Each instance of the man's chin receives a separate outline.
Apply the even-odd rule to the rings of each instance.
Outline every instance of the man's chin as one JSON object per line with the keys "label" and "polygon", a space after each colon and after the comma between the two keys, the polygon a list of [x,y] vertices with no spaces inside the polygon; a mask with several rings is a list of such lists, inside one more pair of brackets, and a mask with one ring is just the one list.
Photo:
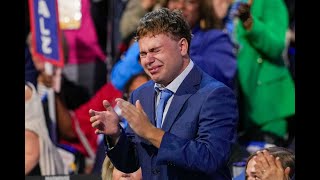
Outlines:
{"label": "man's chin", "polygon": [[162,84],[163,82],[159,77],[155,77],[153,76],[151,77],[153,81],[159,84]]}

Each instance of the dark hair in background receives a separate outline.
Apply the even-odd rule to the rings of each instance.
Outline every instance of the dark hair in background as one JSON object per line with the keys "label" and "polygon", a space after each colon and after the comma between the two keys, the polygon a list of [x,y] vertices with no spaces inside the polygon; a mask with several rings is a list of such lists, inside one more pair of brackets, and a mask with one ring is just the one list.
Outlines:
{"label": "dark hair in background", "polygon": [[224,28],[223,21],[218,18],[215,11],[213,7],[212,0],[201,0],[200,3],[200,25],[201,29],[205,30],[214,29],[222,29]]}
{"label": "dark hair in background", "polygon": [[[169,36],[171,38],[175,40],[179,40],[182,38],[186,38],[190,48],[191,37],[192,38],[190,27],[182,15],[182,12],[179,10],[174,10],[172,11],[167,8],[161,8],[147,13],[143,18],[141,18],[137,29],[137,33],[136,40],[138,40],[143,37],[148,36],[152,36],[160,34],[165,34]],[[189,49],[188,47],[188,51],[189,53]]]}
{"label": "dark hair in background", "polygon": [[128,100],[130,95],[129,89],[131,85],[136,78],[141,76],[146,78],[146,79],[150,80],[150,77],[143,71],[139,73],[132,76],[127,82],[124,87],[123,95],[123,99],[126,100]]}

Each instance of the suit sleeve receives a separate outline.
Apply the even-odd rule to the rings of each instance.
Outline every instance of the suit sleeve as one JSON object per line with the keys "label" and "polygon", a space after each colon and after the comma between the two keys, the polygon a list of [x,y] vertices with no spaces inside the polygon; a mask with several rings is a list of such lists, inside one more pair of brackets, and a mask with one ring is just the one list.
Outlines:
{"label": "suit sleeve", "polygon": [[[108,138],[107,139],[105,135],[105,146],[106,152],[112,163],[116,168],[123,172],[127,173],[131,173],[137,171],[140,167],[138,155],[134,141],[135,137],[134,133],[131,129],[129,125],[125,131],[123,129],[117,144],[113,147],[109,147]],[[130,100],[131,104],[133,102],[132,97],[133,96],[130,96]]]}
{"label": "suit sleeve", "polygon": [[166,132],[163,138],[158,152],[157,163],[158,165],[167,164],[183,168],[190,171],[201,172],[207,174],[215,173],[218,169],[227,164],[229,158],[231,146],[235,142],[236,136],[236,131],[238,115],[236,99],[232,91],[226,87],[220,87],[211,92],[204,103],[200,111],[199,118],[196,122],[198,122],[198,131],[195,139],[189,140],[178,137],[176,135]]}

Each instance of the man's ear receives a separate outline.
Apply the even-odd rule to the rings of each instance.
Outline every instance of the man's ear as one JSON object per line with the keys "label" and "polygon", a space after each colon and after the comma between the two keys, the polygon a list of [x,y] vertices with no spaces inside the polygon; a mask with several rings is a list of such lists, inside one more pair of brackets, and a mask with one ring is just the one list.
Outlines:
{"label": "man's ear", "polygon": [[179,45],[182,57],[183,56],[184,56],[188,54],[188,49],[189,45],[187,39],[183,38],[182,37],[179,41]]}

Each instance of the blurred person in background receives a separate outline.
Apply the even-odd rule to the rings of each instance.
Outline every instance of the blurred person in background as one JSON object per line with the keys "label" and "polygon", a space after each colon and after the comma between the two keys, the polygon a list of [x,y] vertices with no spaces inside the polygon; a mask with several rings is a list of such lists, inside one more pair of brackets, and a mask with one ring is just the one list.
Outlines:
{"label": "blurred person in background", "polygon": [[274,146],[276,147],[271,147],[259,150],[250,156],[247,160],[247,164],[245,170],[246,180],[258,180],[256,179],[263,180],[290,180],[294,179],[295,175],[295,156],[293,152],[286,148],[280,147]]}
{"label": "blurred person in background", "polygon": [[125,173],[120,171],[116,168],[114,166],[110,160],[108,156],[105,156],[105,158],[103,162],[101,177],[102,177],[102,180],[142,180],[142,175],[141,168],[140,168],[136,171],[132,173]]}
{"label": "blurred person in background", "polygon": [[293,80],[283,60],[282,53],[285,47],[285,43],[286,33],[288,29],[288,11],[283,0],[250,0],[246,3],[240,3],[237,14],[238,22],[235,29],[237,42],[239,45],[239,50],[237,54],[238,72],[237,76],[239,83],[239,87],[240,131],[240,139],[241,143],[246,144],[251,141],[261,141],[280,146],[284,146],[288,135],[288,119],[295,114],[295,89]]}
{"label": "blurred person in background", "polygon": [[121,17],[120,22],[120,30],[122,39],[125,39],[131,35],[129,34],[135,33],[137,27],[139,22],[140,18],[142,18],[146,13],[159,8],[165,6],[166,1],[164,0],[129,0]]}
{"label": "blurred person in background", "polygon": [[174,9],[178,9],[182,11],[184,17],[192,30],[193,35],[190,46],[190,57],[199,67],[211,76],[227,85],[227,86],[235,90],[235,77],[237,69],[235,48],[228,34],[223,31],[224,26],[222,20],[220,18],[221,14],[219,10],[223,7],[215,8],[211,5],[201,0],[168,0],[167,7],[172,10]]}
{"label": "blurred person in background", "polygon": [[[63,73],[70,81],[79,86],[81,86],[87,89],[90,97],[107,81],[107,70],[106,59],[107,61],[106,53],[103,48],[103,42],[99,42],[97,31],[101,32],[101,29],[97,30],[96,28],[101,27],[94,23],[93,13],[97,13],[92,8],[92,4],[90,0],[67,0],[69,1],[60,0],[58,4],[59,16],[59,21],[60,27],[65,37],[69,49],[67,53],[68,59],[63,69]],[[102,39],[105,36],[101,36]]]}
{"label": "blurred person in background", "polygon": [[60,175],[64,175],[68,173],[64,171],[64,166],[63,161],[56,147],[51,140],[49,136],[48,130],[46,124],[44,113],[42,106],[41,100],[33,84],[29,82],[25,83],[25,175],[31,176]]}

